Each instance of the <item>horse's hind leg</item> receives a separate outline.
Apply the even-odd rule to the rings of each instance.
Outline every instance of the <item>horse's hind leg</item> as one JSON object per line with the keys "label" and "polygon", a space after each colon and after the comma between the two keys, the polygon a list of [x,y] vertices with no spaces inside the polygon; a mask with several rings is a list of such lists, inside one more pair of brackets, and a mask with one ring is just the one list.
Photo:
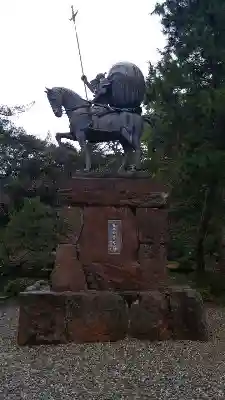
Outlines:
{"label": "horse's hind leg", "polygon": [[140,144],[136,149],[135,147],[134,163],[134,169],[139,170],[141,169],[141,151]]}
{"label": "horse's hind leg", "polygon": [[130,156],[132,152],[132,150],[128,144],[122,144],[123,150],[124,152],[123,161],[120,167],[119,168],[118,172],[126,171],[128,169],[129,165]]}
{"label": "horse's hind leg", "polygon": [[132,167],[136,170],[141,170],[141,153],[140,136],[141,136],[140,133],[141,131],[142,133],[142,124],[140,128],[140,132],[137,130],[133,135],[133,145],[135,150],[134,157],[134,167]]}

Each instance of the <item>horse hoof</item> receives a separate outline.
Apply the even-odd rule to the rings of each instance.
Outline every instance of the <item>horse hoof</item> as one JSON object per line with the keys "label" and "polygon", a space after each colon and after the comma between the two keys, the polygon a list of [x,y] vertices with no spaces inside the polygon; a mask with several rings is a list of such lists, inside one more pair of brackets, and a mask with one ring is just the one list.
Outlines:
{"label": "horse hoof", "polygon": [[133,166],[130,167],[130,171],[133,172],[137,172],[142,170],[141,167],[133,165]]}
{"label": "horse hoof", "polygon": [[126,166],[125,165],[121,165],[118,169],[117,172],[122,172],[126,171]]}

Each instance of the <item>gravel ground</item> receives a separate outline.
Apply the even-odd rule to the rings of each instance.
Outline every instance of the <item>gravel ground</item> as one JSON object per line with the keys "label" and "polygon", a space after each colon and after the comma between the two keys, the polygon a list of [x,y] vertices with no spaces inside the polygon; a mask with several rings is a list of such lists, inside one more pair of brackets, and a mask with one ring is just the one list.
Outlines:
{"label": "gravel ground", "polygon": [[126,340],[120,343],[108,344],[76,345],[60,346],[42,346],[30,348],[17,348],[15,341],[18,313],[16,306],[12,305],[0,306],[0,399],[15,400],[26,399],[33,400],[94,399],[98,400],[135,399],[166,399],[175,400],[208,399],[215,400],[225,398],[225,308],[208,308],[208,318],[210,327],[213,332],[210,342],[206,343],[176,342],[151,343]]}

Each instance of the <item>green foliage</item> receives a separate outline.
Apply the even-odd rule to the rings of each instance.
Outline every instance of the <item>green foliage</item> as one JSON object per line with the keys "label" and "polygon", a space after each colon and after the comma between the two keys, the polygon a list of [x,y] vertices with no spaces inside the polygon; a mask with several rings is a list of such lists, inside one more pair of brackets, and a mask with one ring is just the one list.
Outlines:
{"label": "green foliage", "polygon": [[9,280],[5,286],[4,285],[3,293],[5,296],[14,297],[18,296],[20,292],[24,291],[26,288],[34,284],[36,281],[35,279],[27,278],[15,278],[17,279]]}
{"label": "green foliage", "polygon": [[[54,257],[52,251],[57,246],[59,235],[63,235],[67,228],[67,223],[55,212],[58,205],[57,191],[61,183],[67,179],[77,170],[83,168],[83,160],[76,148],[67,143],[60,147],[55,146],[51,141],[49,133],[45,141],[28,134],[21,129],[17,128],[10,122],[8,115],[18,111],[24,111],[24,107],[9,109],[2,106],[0,110],[0,273],[2,277],[6,275],[22,275],[31,274],[41,276],[39,272],[45,270],[44,276],[52,265]],[[118,148],[110,144],[106,149],[101,146],[93,145],[94,156],[93,161],[95,168],[101,170],[103,164],[110,166],[114,163],[112,151],[115,151],[119,159],[121,155]]]}
{"label": "green foliage", "polygon": [[197,274],[194,272],[188,271],[188,273],[184,271],[182,272],[174,271],[170,271],[169,275],[172,284],[184,286],[188,285],[189,286],[197,290],[201,295],[205,303],[206,302],[211,302],[219,304],[225,304],[225,287],[224,274],[214,271],[207,271],[202,274]]}
{"label": "green foliage", "polygon": [[56,247],[58,240],[58,236],[61,232],[63,228],[61,221],[57,218],[57,214],[51,207],[40,202],[40,198],[34,198],[32,199],[25,199],[23,207],[18,211],[14,212],[11,216],[10,220],[4,232],[3,242],[5,247],[4,264],[15,268],[18,267],[28,270],[32,270],[35,276],[35,271],[49,267],[53,262],[52,250]]}
{"label": "green foliage", "polygon": [[152,121],[151,133],[144,138],[151,154],[151,148],[155,146],[157,150],[154,156],[154,166],[155,174],[167,181],[171,188],[171,208],[170,217],[171,237],[170,252],[181,260],[194,262],[199,270],[203,270],[205,266],[205,254],[209,251],[218,251],[219,240],[212,240],[212,236],[219,238],[224,221],[223,191],[225,179],[224,165],[225,159],[225,138],[224,134],[225,118],[225,32],[222,27],[225,16],[225,5],[223,0],[165,0],[157,4],[154,12],[160,16],[167,43],[161,54],[161,60],[154,66],[150,64],[147,84],[146,105]]}

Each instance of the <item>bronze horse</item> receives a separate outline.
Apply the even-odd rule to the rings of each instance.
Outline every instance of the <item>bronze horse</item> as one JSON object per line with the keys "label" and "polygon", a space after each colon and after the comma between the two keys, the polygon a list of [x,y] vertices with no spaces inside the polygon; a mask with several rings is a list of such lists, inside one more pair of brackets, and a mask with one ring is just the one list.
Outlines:
{"label": "bronze horse", "polygon": [[129,157],[134,150],[135,155],[134,164],[130,167],[136,170],[140,169],[140,155],[141,157],[140,141],[142,134],[144,121],[145,117],[128,109],[121,109],[113,108],[107,105],[96,105],[82,98],[76,93],[69,89],[61,87],[54,87],[50,89],[46,87],[46,94],[52,109],[56,117],[62,117],[63,111],[67,114],[70,124],[70,132],[66,133],[56,133],[56,139],[60,145],[63,138],[72,140],[78,142],[84,155],[85,163],[85,171],[91,171],[91,156],[89,143],[119,141],[123,148],[124,152],[124,158],[119,170],[126,170],[129,166]]}

